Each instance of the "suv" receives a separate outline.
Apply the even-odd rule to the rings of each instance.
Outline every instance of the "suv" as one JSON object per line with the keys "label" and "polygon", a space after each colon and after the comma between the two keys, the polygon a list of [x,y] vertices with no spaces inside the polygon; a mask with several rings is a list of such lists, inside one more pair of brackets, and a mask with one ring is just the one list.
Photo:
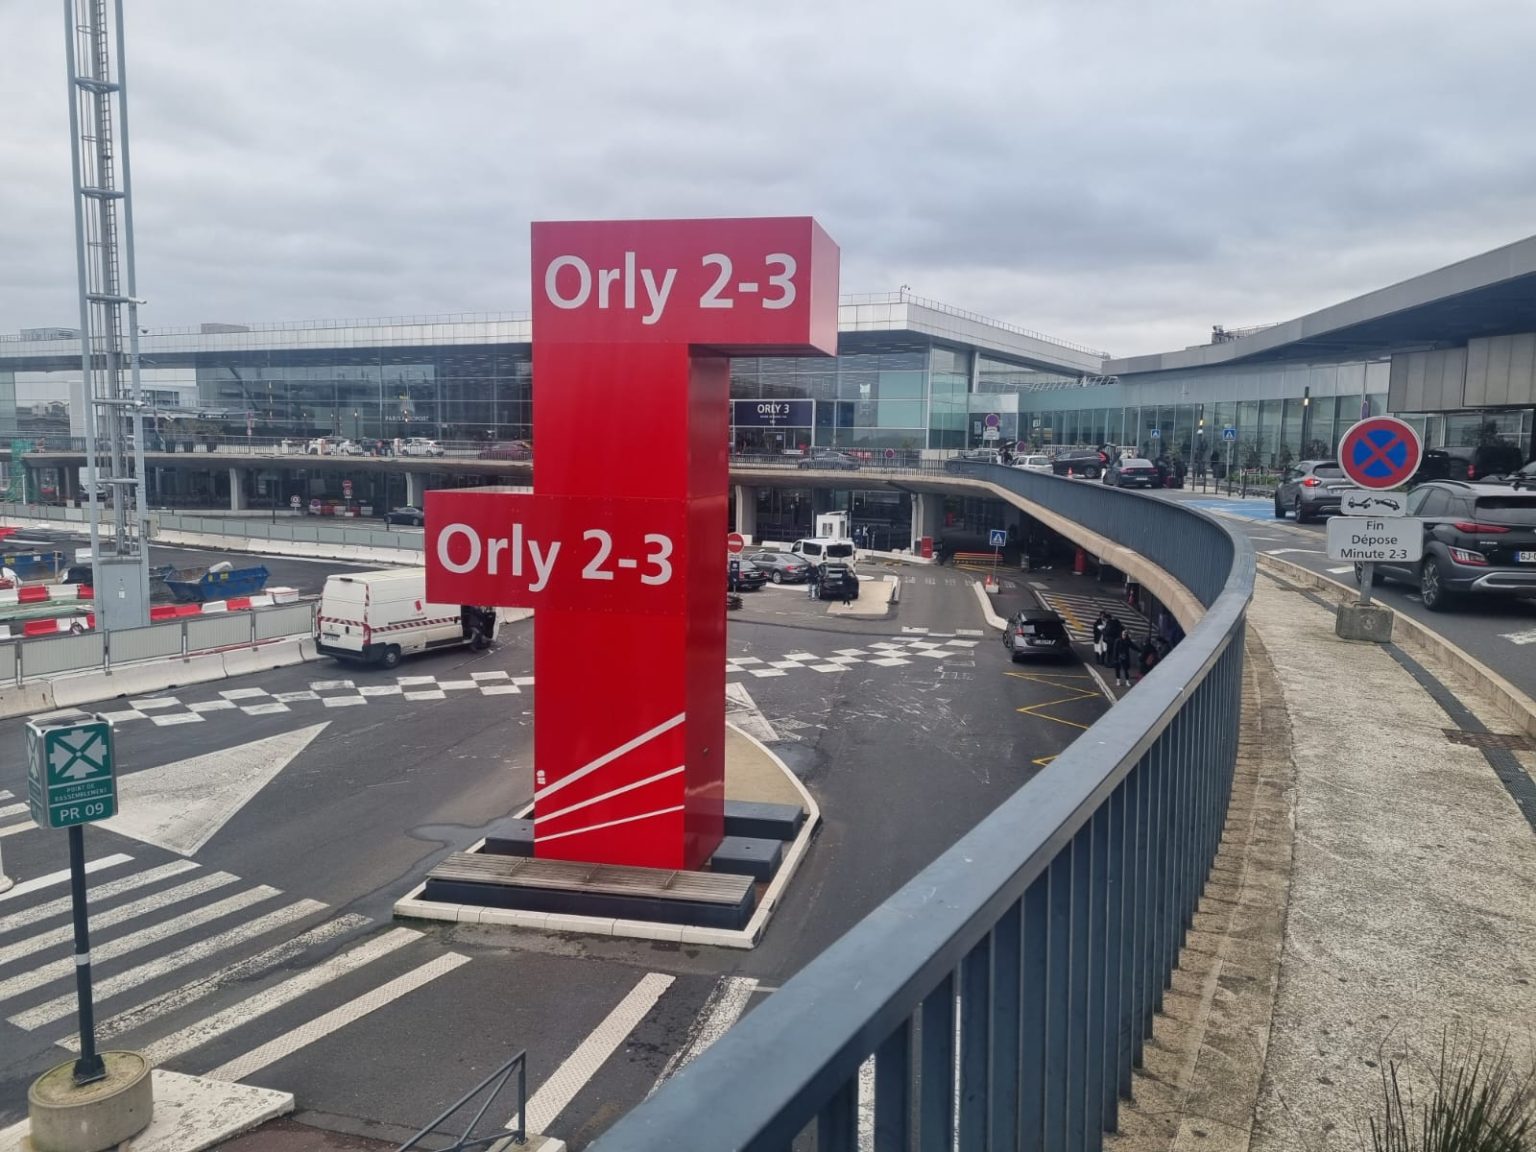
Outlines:
{"label": "suv", "polygon": [[412,437],[406,440],[401,449],[401,455],[412,456],[440,457],[444,455],[444,450],[432,439]]}
{"label": "suv", "polygon": [[851,561],[845,560],[830,560],[819,567],[818,576],[817,599],[842,599],[845,585],[851,581],[848,594],[850,599],[858,599],[860,593],[858,575]]}
{"label": "suv", "polygon": [[1107,462],[1107,455],[1103,452],[1095,450],[1071,450],[1059,453],[1052,459],[1052,470],[1054,474],[1063,476],[1069,473],[1089,479],[1097,479],[1105,469]]}
{"label": "suv", "polygon": [[1003,642],[1013,662],[1032,657],[1070,658],[1072,654],[1070,639],[1063,621],[1055,612],[1042,608],[1023,610],[1012,615],[1004,631]]}
{"label": "suv", "polygon": [[[1431,611],[1446,611],[1461,595],[1536,596],[1536,493],[1514,484],[1431,481],[1414,489],[1408,496],[1407,515],[1421,519],[1424,536],[1422,561],[1375,562],[1375,580],[1399,580],[1417,585],[1423,605]],[[1363,581],[1363,565],[1355,565],[1356,581]]]}
{"label": "suv", "polygon": [[1456,480],[1481,481],[1493,476],[1504,475],[1518,471],[1524,462],[1521,450],[1515,445],[1501,443],[1474,447],[1437,448],[1425,450],[1418,468],[1409,482],[1410,487],[1433,480]]}
{"label": "suv", "polygon": [[1355,489],[1335,460],[1302,461],[1288,469],[1277,486],[1274,498],[1274,519],[1284,519],[1292,511],[1298,524],[1314,518],[1339,513],[1344,492]]}
{"label": "suv", "polygon": [[814,565],[819,565],[826,561],[840,561],[853,562],[857,557],[857,547],[853,540],[845,538],[811,537],[798,540],[793,543],[790,549],[791,554],[798,556]]}

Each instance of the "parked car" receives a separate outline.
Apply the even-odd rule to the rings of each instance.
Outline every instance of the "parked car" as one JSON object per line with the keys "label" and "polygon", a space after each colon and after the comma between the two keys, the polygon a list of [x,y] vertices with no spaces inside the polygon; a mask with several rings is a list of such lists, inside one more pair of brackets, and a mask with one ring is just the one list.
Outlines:
{"label": "parked car", "polygon": [[[1420,518],[1425,539],[1422,561],[1381,561],[1374,564],[1375,580],[1397,580],[1415,585],[1426,609],[1444,612],[1463,596],[1536,597],[1536,493],[1505,483],[1479,483],[1452,480],[1427,482],[1408,494],[1407,516]],[[1363,581],[1363,565],[1355,565],[1356,581]]]}
{"label": "parked car", "polygon": [[847,470],[858,470],[861,466],[860,461],[855,457],[846,453],[834,451],[828,451],[797,459],[797,469]]}
{"label": "parked car", "polygon": [[760,590],[770,579],[769,573],[747,560],[729,562],[727,568],[727,591],[731,592]]}
{"label": "parked car", "polygon": [[811,564],[818,565],[828,560],[853,562],[857,557],[857,546],[853,540],[845,538],[813,537],[799,539],[791,545],[790,552]]}
{"label": "parked car", "polygon": [[444,450],[433,439],[413,437],[404,441],[401,450],[401,454],[407,456],[416,456],[439,457],[444,456]]}
{"label": "parked car", "polygon": [[479,453],[479,458],[487,460],[499,460],[526,461],[531,459],[531,448],[525,441],[515,440],[506,442],[501,442],[488,446]]}
{"label": "parked car", "polygon": [[1453,447],[1426,449],[1419,466],[1409,481],[1410,487],[1434,480],[1457,480],[1478,481],[1519,471],[1525,462],[1522,451],[1514,445],[1500,443],[1473,447]]}
{"label": "parked car", "polygon": [[850,561],[829,560],[819,567],[817,595],[817,599],[842,599],[847,586],[849,599],[859,599],[859,583],[857,571]]}
{"label": "parked car", "polygon": [[406,506],[393,509],[384,517],[387,525],[399,525],[415,527],[424,527],[424,513],[422,509],[412,506]]}
{"label": "parked car", "polygon": [[1063,659],[1072,657],[1071,643],[1064,622],[1055,612],[1042,608],[1020,610],[1010,618],[1004,631],[1003,642],[1013,662],[1031,658],[1044,657]]}
{"label": "parked car", "polygon": [[1134,457],[1119,457],[1110,463],[1103,474],[1103,482],[1118,487],[1136,487],[1155,488],[1158,483],[1158,472],[1152,462],[1144,458]]}
{"label": "parked car", "polygon": [[1070,474],[1089,479],[1097,479],[1103,472],[1107,463],[1106,453],[1094,450],[1070,450],[1059,453],[1051,459],[1053,474],[1064,476]]}
{"label": "parked car", "polygon": [[1291,512],[1298,524],[1320,516],[1338,514],[1344,493],[1355,488],[1335,460],[1319,460],[1299,462],[1285,472],[1276,489],[1274,497],[1274,519],[1283,519]]}
{"label": "parked car", "polygon": [[775,584],[803,582],[810,577],[811,563],[801,556],[781,551],[761,551],[748,554],[746,559],[766,573],[769,580]]}
{"label": "parked car", "polygon": [[1042,472],[1052,472],[1052,466],[1051,457],[1041,454],[1028,454],[1015,457],[1012,466],[1019,469]]}

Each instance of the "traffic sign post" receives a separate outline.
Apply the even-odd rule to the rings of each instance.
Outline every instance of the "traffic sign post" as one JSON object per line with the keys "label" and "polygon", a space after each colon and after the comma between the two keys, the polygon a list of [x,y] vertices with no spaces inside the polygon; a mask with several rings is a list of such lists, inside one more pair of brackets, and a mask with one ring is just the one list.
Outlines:
{"label": "traffic sign post", "polygon": [[86,892],[83,824],[115,816],[117,804],[111,723],[98,716],[79,712],[61,712],[29,719],[27,724],[28,794],[32,818],[41,828],[68,828],[75,964],[81,1050],[73,1068],[73,1081],[78,1087],[106,1078],[105,1064],[95,1046]]}
{"label": "traffic sign post", "polygon": [[732,532],[727,535],[727,549],[730,554],[734,555],[738,555],[744,550],[745,544],[744,538],[740,533]]}
{"label": "traffic sign post", "polygon": [[[1402,420],[1387,416],[1377,416],[1360,420],[1348,429],[1339,442],[1338,461],[1346,476],[1363,490],[1380,491],[1398,488],[1414,475],[1422,459],[1422,443],[1416,429]],[[1370,604],[1374,577],[1374,558],[1362,559],[1361,604]],[[1422,531],[1416,519],[1410,526],[1418,535],[1417,552],[1411,559],[1419,559],[1422,548]],[[1330,528],[1330,555],[1332,559],[1332,532]],[[1401,559],[1395,555],[1384,559]]]}
{"label": "traffic sign post", "polygon": [[289,501],[290,507],[293,511],[298,511],[301,506],[301,498],[297,495],[291,496]]}
{"label": "traffic sign post", "polygon": [[1000,558],[1000,549],[1006,545],[1007,537],[1006,531],[1001,529],[990,529],[989,534],[989,543],[994,549],[994,565],[990,583],[992,590],[996,590],[998,585],[997,580],[997,570]]}
{"label": "traffic sign post", "polygon": [[344,479],[342,482],[343,495],[345,499],[350,500],[353,494],[353,483],[351,479]]}

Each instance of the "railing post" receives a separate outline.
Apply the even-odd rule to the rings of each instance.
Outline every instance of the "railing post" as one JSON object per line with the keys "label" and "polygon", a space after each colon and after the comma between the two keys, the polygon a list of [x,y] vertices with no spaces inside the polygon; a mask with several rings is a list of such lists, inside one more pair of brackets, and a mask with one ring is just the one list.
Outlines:
{"label": "railing post", "polygon": [[1073,870],[1072,854],[1069,846],[1063,848],[1049,866],[1049,906],[1046,944],[1047,948],[1047,1045],[1045,1077],[1044,1148],[1052,1150],[1064,1147],[1067,1133],[1067,1077],[1069,976],[1071,964],[1071,909]]}
{"label": "railing post", "polygon": [[982,1152],[986,1147],[989,1114],[988,1093],[991,1010],[990,995],[990,940],[985,938],[966,955],[961,965],[960,996],[959,1108],[958,1145],[961,1152]]}
{"label": "railing post", "polygon": [[955,1038],[955,981],[952,975],[944,978],[924,1000],[921,1011],[920,1028],[919,1148],[951,1150],[954,1142]]}
{"label": "railing post", "polygon": [[912,1028],[908,1018],[878,1048],[875,1060],[875,1082],[873,1152],[907,1152],[910,1141],[910,1127],[912,1068]]}
{"label": "railing post", "polygon": [[1021,1013],[1021,968],[1022,930],[1020,905],[1016,903],[1002,914],[991,933],[991,968],[992,1024],[989,1087],[990,1122],[986,1148],[991,1152],[1010,1152],[1017,1147],[1020,1119]]}

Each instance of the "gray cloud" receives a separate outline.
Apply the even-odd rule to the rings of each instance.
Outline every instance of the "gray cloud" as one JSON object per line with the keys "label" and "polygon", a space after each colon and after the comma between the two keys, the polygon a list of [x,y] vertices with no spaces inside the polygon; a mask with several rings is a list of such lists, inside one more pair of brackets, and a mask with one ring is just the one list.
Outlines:
{"label": "gray cloud", "polygon": [[[522,309],[527,306],[527,227],[532,218],[814,213],[842,245],[845,291],[885,291],[905,282],[922,294],[1127,355],[1197,342],[1210,326],[1283,319],[1530,233],[1536,178],[1528,62],[1536,45],[1536,8],[1521,0],[1468,0],[1453,21],[1431,0],[1261,0],[1241,5],[1205,0],[1071,0],[847,3],[789,0],[770,6],[594,0],[539,6],[468,0],[455,3],[165,0],[128,9],[140,286],[148,324]],[[68,321],[75,311],[62,32],[53,7],[0,3],[0,330]]]}

